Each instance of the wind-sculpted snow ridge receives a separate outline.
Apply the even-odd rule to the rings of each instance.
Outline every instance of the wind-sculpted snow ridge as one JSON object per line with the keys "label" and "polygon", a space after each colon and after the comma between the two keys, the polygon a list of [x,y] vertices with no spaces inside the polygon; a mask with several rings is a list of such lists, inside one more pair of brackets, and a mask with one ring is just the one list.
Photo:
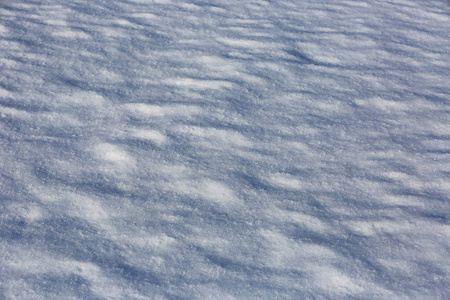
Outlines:
{"label": "wind-sculpted snow ridge", "polygon": [[450,79],[449,6],[447,1],[333,1],[94,0],[90,1],[6,0],[0,2],[0,299],[446,299],[450,293],[450,183]]}

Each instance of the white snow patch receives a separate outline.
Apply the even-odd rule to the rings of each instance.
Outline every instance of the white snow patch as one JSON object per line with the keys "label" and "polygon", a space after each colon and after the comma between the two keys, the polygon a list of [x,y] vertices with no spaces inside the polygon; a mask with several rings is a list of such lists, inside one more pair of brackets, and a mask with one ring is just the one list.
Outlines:
{"label": "white snow patch", "polygon": [[17,64],[17,62],[13,60],[10,59],[0,58],[0,66],[3,67],[11,68]]}
{"label": "white snow patch", "polygon": [[32,117],[28,112],[23,110],[10,107],[6,107],[0,106],[1,107],[0,116],[2,117],[9,116],[13,117],[17,119],[26,120],[30,120]]}
{"label": "white snow patch", "polygon": [[167,139],[165,135],[156,130],[144,129],[134,129],[129,132],[129,134],[133,137],[139,139],[151,141],[159,145],[160,145],[165,143]]}
{"label": "white snow patch", "polygon": [[115,145],[107,143],[97,144],[94,148],[96,155],[101,159],[107,162],[111,162],[120,166],[133,166],[135,163],[135,159],[126,152]]}
{"label": "white snow patch", "polygon": [[338,258],[338,257],[333,251],[326,247],[320,245],[300,242],[295,241],[278,232],[271,230],[261,230],[259,233],[262,238],[266,241],[266,246],[268,251],[266,256],[264,259],[265,263],[272,267],[288,270],[303,270],[304,268],[311,259],[322,263],[320,264],[327,264]]}
{"label": "white snow patch", "polygon": [[189,78],[173,78],[165,81],[167,84],[184,88],[194,89],[198,89],[202,90],[230,88],[232,87],[232,83],[228,81],[222,80],[205,80]]}
{"label": "white snow patch", "polygon": [[244,48],[255,49],[266,48],[264,49],[272,48],[276,48],[277,44],[273,43],[263,42],[258,41],[249,39],[243,39],[223,38],[216,39],[220,42],[232,47]]}
{"label": "white snow patch", "polygon": [[110,298],[121,297],[122,293],[121,289],[116,286],[115,282],[106,277],[99,266],[89,262],[79,261],[67,259],[63,260],[40,253],[36,251],[21,251],[14,257],[6,263],[8,267],[24,275],[47,275],[60,276],[75,275],[80,276],[87,280],[93,293],[102,298]]}
{"label": "white snow patch", "polygon": [[342,293],[347,295],[352,294],[356,294],[361,293],[364,289],[359,285],[351,278],[345,274],[335,268],[331,266],[312,268],[313,276],[318,287],[330,293]]}
{"label": "white snow patch", "polygon": [[418,198],[413,196],[395,195],[387,195],[389,194],[382,196],[381,200],[383,204],[391,205],[396,206],[409,206],[424,207],[425,203]]}
{"label": "white snow patch", "polygon": [[150,235],[142,235],[136,234],[138,235],[133,235],[125,238],[126,242],[136,246],[146,248],[150,248],[156,250],[162,251],[169,247],[173,247],[176,243],[175,239],[166,235],[159,235],[154,236]]}
{"label": "white snow patch", "polygon": [[85,39],[89,39],[90,37],[89,35],[81,31],[67,30],[63,31],[60,31],[52,32],[52,34],[54,37],[71,38]]}
{"label": "white snow patch", "polygon": [[130,15],[130,16],[138,18],[149,19],[157,19],[158,17],[157,15],[150,13],[146,12],[148,13],[134,13]]}
{"label": "white snow patch", "polygon": [[67,23],[65,19],[47,19],[49,20],[45,20],[45,23],[49,25],[55,26],[59,26],[63,27],[67,26]]}
{"label": "white snow patch", "polygon": [[409,107],[406,103],[397,101],[382,99],[384,98],[375,97],[375,98],[364,100],[358,100],[360,99],[355,100],[355,103],[360,106],[368,107],[372,107],[385,111],[391,111],[395,110],[400,111],[404,111],[409,109]]}
{"label": "white snow patch", "polygon": [[299,225],[313,231],[325,234],[333,232],[332,228],[318,218],[310,215],[295,211],[290,211],[284,210],[274,207],[267,210],[266,214],[278,222],[288,222]]}
{"label": "white snow patch", "polygon": [[188,169],[185,165],[160,165],[159,167],[161,172],[166,175],[171,177],[178,178],[183,177],[187,177],[191,175],[192,171],[189,167]]}
{"label": "white snow patch", "polygon": [[116,21],[115,19],[113,23],[116,24],[127,27],[137,27],[136,24],[134,24],[128,21],[129,20],[121,19],[117,19]]}
{"label": "white snow patch", "polygon": [[282,173],[277,173],[268,177],[268,181],[273,185],[279,187],[280,187],[291,190],[295,190],[299,191],[304,189],[304,185],[302,182],[291,175]]}
{"label": "white snow patch", "polygon": [[410,187],[408,188],[416,189],[420,189],[424,187],[425,183],[417,178],[418,177],[414,176],[401,172],[388,172],[383,174],[386,176],[386,177],[402,183],[404,185]]}
{"label": "white snow patch", "polygon": [[85,219],[90,222],[101,222],[99,221],[105,222],[109,217],[108,213],[101,206],[100,202],[85,196],[75,194],[71,194],[67,196],[69,196],[72,203],[74,205],[75,211],[77,211],[76,215],[81,218]]}
{"label": "white snow patch", "polygon": [[236,73],[241,66],[237,63],[231,60],[226,60],[221,58],[217,56],[201,56],[199,57],[198,58],[198,62],[202,64],[205,67],[209,69],[214,71],[223,72],[231,74],[236,74]]}
{"label": "white snow patch", "polygon": [[238,198],[234,191],[229,188],[226,184],[210,179],[200,179],[202,180],[190,181],[186,180],[180,181],[176,184],[176,189],[181,193],[190,195],[194,197],[198,197],[223,206],[233,206],[241,204],[242,201]]}
{"label": "white snow patch", "polygon": [[11,204],[13,205],[8,205],[8,209],[10,214],[12,215],[16,215],[16,214],[24,219],[29,223],[32,223],[39,220],[43,219],[44,215],[44,213],[41,207],[35,204],[26,205],[18,204]]}
{"label": "white snow patch", "polygon": [[198,107],[189,105],[176,105],[162,106],[154,105],[143,103],[127,103],[122,106],[125,110],[133,114],[133,116],[144,117],[154,117],[175,116],[179,115],[180,116],[186,116],[198,114],[203,111]]}
{"label": "white snow patch", "polygon": [[8,30],[6,27],[0,24],[0,32],[1,34],[5,34]]}
{"label": "white snow patch", "polygon": [[179,128],[179,132],[190,135],[194,143],[198,143],[204,146],[209,147],[221,147],[224,145],[227,147],[233,146],[242,147],[252,147],[253,143],[240,133],[236,131],[213,128],[209,127],[189,126],[183,126]]}
{"label": "white snow patch", "polygon": [[80,92],[76,93],[72,93],[68,95],[63,94],[57,95],[54,104],[58,107],[61,103],[69,106],[73,106],[93,108],[99,108],[106,104],[107,102],[104,97],[94,92]]}

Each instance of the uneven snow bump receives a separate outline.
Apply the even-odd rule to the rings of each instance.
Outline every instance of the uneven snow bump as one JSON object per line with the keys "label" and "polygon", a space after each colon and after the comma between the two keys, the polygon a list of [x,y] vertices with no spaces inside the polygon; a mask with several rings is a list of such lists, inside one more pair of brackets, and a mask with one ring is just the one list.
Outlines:
{"label": "uneven snow bump", "polygon": [[230,88],[232,87],[232,83],[228,81],[222,80],[205,80],[189,78],[174,78],[166,80],[166,83],[170,85],[185,88],[203,90],[207,90],[211,89],[216,90],[226,88]]}
{"label": "uneven snow bump", "polygon": [[143,140],[150,141],[158,145],[161,145],[165,143],[167,139],[167,137],[163,134],[156,130],[144,129],[133,129],[129,131],[130,136],[137,139]]}
{"label": "uneven snow bump", "polygon": [[232,206],[236,205],[241,204],[241,200],[237,196],[233,190],[229,188],[226,184],[210,179],[204,179],[196,181],[183,180],[176,183],[176,189],[181,193],[187,194],[193,197],[197,197],[211,202],[217,204],[224,206]]}
{"label": "uneven snow bump", "polygon": [[177,116],[188,116],[198,114],[202,112],[201,108],[195,106],[189,105],[175,105],[161,106],[143,103],[129,103],[122,105],[123,109],[134,116],[139,117],[154,117]]}
{"label": "uneven snow bump", "polygon": [[94,149],[97,156],[104,161],[116,164],[122,166],[133,166],[135,163],[135,159],[126,152],[119,147],[115,145],[107,143],[103,143],[95,145]]}

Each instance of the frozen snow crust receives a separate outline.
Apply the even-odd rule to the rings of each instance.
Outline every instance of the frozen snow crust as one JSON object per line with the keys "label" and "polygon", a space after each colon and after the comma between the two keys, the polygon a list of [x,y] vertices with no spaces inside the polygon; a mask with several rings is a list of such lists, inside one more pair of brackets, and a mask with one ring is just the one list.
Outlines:
{"label": "frozen snow crust", "polygon": [[445,299],[450,293],[450,208],[450,90],[450,5],[448,1],[358,1],[330,0],[320,1],[96,0],[44,1],[0,0],[0,299]]}

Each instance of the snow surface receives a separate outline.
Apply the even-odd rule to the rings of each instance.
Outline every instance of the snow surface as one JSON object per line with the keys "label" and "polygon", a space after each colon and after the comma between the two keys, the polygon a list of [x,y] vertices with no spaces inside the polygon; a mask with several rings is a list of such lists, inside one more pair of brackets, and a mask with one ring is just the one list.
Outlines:
{"label": "snow surface", "polygon": [[220,1],[204,0],[0,0],[0,299],[446,299],[450,293],[450,83],[450,2],[442,0],[381,0],[377,1],[335,0]]}

